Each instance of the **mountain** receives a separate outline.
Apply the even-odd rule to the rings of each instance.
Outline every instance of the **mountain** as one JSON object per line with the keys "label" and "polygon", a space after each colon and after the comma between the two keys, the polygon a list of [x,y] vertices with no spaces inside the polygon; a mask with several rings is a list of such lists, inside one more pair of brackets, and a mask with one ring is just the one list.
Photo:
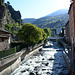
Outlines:
{"label": "mountain", "polygon": [[66,13],[68,13],[68,9],[62,9],[60,10],[59,10],[50,14],[45,16],[38,19],[30,18],[23,19],[23,22],[26,23],[28,22],[34,24],[39,27],[42,28],[49,28],[60,27],[64,26],[69,19],[69,15]]}
{"label": "mountain", "polygon": [[49,28],[60,27],[64,26],[69,19],[69,17],[67,13],[66,14],[62,14],[57,16],[49,16],[43,17],[39,19],[38,19],[32,23],[39,27],[42,28]]}
{"label": "mountain", "polygon": [[16,23],[17,22],[22,25],[23,23],[22,18],[21,20],[21,15],[20,11],[13,10],[15,9],[10,5],[5,3],[6,8],[6,12],[7,16],[6,14],[7,21],[7,25],[8,24],[15,22]]}
{"label": "mountain", "polygon": [[65,26],[66,22],[69,20],[68,9],[63,9],[59,10],[50,14],[38,19],[32,23],[41,28],[49,28],[60,27]]}
{"label": "mountain", "polygon": [[54,12],[48,15],[45,16],[58,16],[59,15],[68,13],[68,9],[61,9],[59,10]]}
{"label": "mountain", "polygon": [[0,0],[0,28],[4,28],[5,24],[6,24],[6,21],[5,10],[4,0]]}
{"label": "mountain", "polygon": [[32,23],[37,19],[33,18],[26,18],[22,20],[24,21],[22,22],[27,23]]}
{"label": "mountain", "polygon": [[69,17],[67,13],[68,13],[68,9],[62,9],[60,10],[59,10],[50,14],[45,16],[38,19],[31,18],[27,18],[23,19],[24,24],[25,23],[29,23],[27,22],[34,24],[39,27],[42,28],[49,28],[60,27],[64,26],[69,19]]}
{"label": "mountain", "polygon": [[10,4],[4,3],[4,0],[0,0],[0,26],[1,28],[5,28],[5,26],[6,24],[17,23],[20,25],[21,24],[22,26],[23,22],[21,18],[21,14],[20,11],[18,11],[14,10],[14,9]]}

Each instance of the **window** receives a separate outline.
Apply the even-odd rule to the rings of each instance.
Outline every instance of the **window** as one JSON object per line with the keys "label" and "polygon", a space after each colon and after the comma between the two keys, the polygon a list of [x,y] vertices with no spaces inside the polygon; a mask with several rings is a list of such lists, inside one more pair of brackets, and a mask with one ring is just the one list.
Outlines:
{"label": "window", "polygon": [[4,40],[4,38],[2,38],[2,43]]}

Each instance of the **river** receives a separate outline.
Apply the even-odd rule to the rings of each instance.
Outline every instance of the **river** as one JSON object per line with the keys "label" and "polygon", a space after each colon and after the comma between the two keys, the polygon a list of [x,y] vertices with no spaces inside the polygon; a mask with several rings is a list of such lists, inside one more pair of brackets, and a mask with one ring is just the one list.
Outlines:
{"label": "river", "polygon": [[56,42],[51,42],[51,41],[47,43],[45,47],[43,47],[40,51],[39,49],[38,53],[31,56],[30,56],[28,60],[26,60],[22,61],[22,62],[19,66],[15,71],[10,74],[13,75],[67,75],[68,73],[65,62],[64,61],[63,56],[63,52],[64,48],[59,44]]}

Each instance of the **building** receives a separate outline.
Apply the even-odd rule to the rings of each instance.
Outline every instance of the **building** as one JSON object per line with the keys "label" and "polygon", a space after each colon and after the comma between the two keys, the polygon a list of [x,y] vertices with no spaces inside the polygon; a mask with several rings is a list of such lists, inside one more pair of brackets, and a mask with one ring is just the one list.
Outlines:
{"label": "building", "polygon": [[51,36],[54,37],[56,36],[56,29],[52,28],[51,31],[52,31]]}
{"label": "building", "polygon": [[68,21],[65,26],[65,37],[68,42],[70,42],[70,26],[69,21]]}
{"label": "building", "polygon": [[5,30],[0,28],[0,51],[5,50],[10,48],[10,33],[9,32]]}
{"label": "building", "polygon": [[4,27],[6,23],[6,17],[5,10],[6,8],[5,7],[4,0],[0,0],[0,28],[4,28]]}
{"label": "building", "polygon": [[58,28],[60,27],[56,28],[56,33],[58,36],[61,32],[62,34],[62,28]]}
{"label": "building", "polygon": [[[71,57],[70,62],[71,62],[70,67],[71,65],[71,69],[70,69],[72,73],[71,75],[75,75],[75,0],[70,0],[71,2],[71,4],[68,12],[69,16],[69,31],[71,32],[67,32],[68,30],[68,24],[66,27],[66,33],[70,33],[70,37],[71,47],[72,47],[69,53],[68,53],[70,57],[69,58]],[[69,34],[65,34],[68,36],[69,36]],[[70,52],[71,54],[72,55],[69,54]]]}
{"label": "building", "polygon": [[74,44],[75,42],[75,1],[73,0],[71,0],[71,4],[69,10],[68,14],[69,12],[69,17],[70,29],[70,36],[71,44]]}

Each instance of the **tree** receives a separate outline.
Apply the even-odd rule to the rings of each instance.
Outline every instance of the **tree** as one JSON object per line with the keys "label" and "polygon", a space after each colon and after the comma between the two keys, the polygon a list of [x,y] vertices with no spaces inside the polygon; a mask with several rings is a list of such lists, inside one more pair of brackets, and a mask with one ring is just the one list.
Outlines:
{"label": "tree", "polygon": [[50,28],[44,28],[44,30],[47,35],[48,38],[48,36],[51,37],[51,32]]}
{"label": "tree", "polygon": [[12,24],[6,24],[5,26],[5,30],[7,30],[13,33],[18,33],[16,32],[20,29],[20,25],[18,23],[14,23]]}
{"label": "tree", "polygon": [[5,26],[5,30],[11,31],[11,27],[12,28],[10,24],[6,24]]}
{"label": "tree", "polygon": [[29,45],[32,44],[37,43],[42,40],[45,40],[47,35],[46,34],[43,29],[40,28],[35,25],[30,24],[32,23],[26,23],[28,24],[24,24],[20,30],[19,30],[17,35],[19,40],[22,41],[26,42],[24,43]]}
{"label": "tree", "polygon": [[10,3],[8,0],[7,2],[8,6]]}

